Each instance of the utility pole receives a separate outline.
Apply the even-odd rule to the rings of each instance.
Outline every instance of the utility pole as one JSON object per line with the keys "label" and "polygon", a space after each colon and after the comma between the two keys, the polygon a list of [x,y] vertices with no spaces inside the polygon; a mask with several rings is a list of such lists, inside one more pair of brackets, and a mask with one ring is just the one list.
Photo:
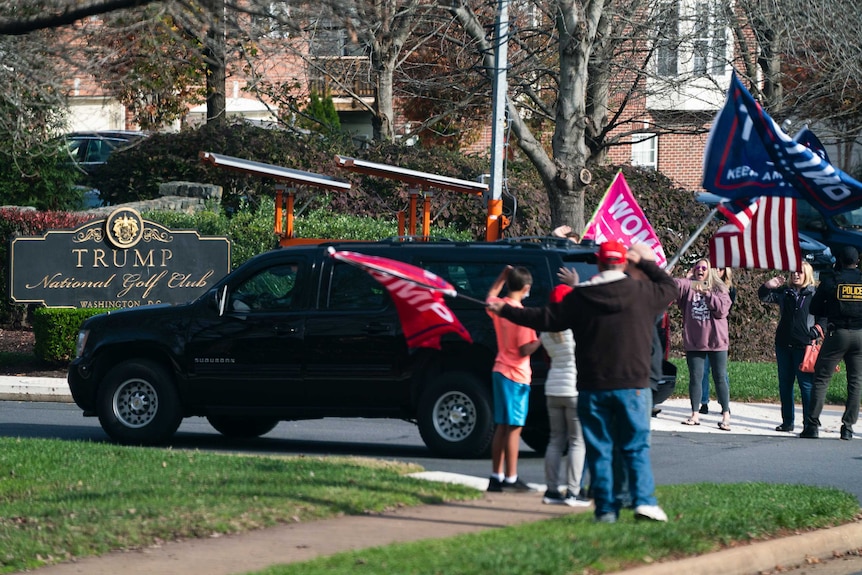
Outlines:
{"label": "utility pole", "polygon": [[502,201],[507,123],[507,78],[508,58],[507,53],[509,28],[508,5],[509,0],[499,0],[495,32],[495,62],[493,74],[493,88],[492,97],[493,111],[490,192],[488,203],[486,229],[486,241],[492,241],[502,238],[503,227]]}

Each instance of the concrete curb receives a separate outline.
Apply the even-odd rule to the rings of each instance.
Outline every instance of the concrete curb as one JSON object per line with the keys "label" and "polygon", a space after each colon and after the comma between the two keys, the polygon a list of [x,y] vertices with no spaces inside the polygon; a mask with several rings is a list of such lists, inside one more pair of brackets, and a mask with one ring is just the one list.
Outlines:
{"label": "concrete curb", "polygon": [[32,402],[45,401],[71,403],[73,400],[67,383],[64,379],[47,377],[11,376],[0,376],[0,400],[13,401],[28,401]]}
{"label": "concrete curb", "polygon": [[746,574],[779,571],[778,567],[787,568],[804,564],[811,558],[826,559],[858,550],[862,545],[862,523],[858,522],[841,526],[735,548],[684,559],[620,571],[626,575],[676,575],[680,573],[696,573],[700,575],[723,575]]}

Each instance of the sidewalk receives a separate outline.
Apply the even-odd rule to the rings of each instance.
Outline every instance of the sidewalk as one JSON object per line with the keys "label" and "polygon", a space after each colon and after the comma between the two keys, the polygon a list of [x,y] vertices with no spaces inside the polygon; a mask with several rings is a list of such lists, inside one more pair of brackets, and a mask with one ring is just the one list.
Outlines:
{"label": "sidewalk", "polygon": [[[117,552],[39,569],[38,573],[45,575],[113,575],[121,572],[125,575],[229,575],[262,569],[274,564],[298,562],[346,551],[417,540],[449,537],[465,533],[547,519],[566,514],[591,512],[592,508],[541,505],[541,491],[524,494],[486,494],[479,500],[398,509],[378,515],[354,516],[280,526],[239,535],[174,542],[142,550]],[[777,566],[803,565],[799,570],[780,572],[821,575],[862,572],[862,560],[818,562],[862,549],[862,521],[838,527],[754,544],[672,562],[653,564],[626,571],[626,575],[673,575],[680,573],[743,575],[776,571]],[[61,379],[16,377],[0,377],[0,400],[71,402],[67,384]],[[778,405],[732,403],[732,433],[785,436],[789,434],[773,431],[780,418]],[[679,423],[691,414],[688,400],[674,399],[659,406],[663,411],[651,421],[655,431],[683,433],[728,433],[718,429],[719,413],[701,415],[701,426],[684,426]],[[488,479],[430,471],[416,474],[419,478],[460,483],[484,491]],[[837,436],[842,409],[831,407],[823,411],[821,437]]]}

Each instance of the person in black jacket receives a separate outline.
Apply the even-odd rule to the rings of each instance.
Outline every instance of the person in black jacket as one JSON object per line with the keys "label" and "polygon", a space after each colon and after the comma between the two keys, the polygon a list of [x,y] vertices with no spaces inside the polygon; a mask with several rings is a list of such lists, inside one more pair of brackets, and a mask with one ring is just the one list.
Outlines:
{"label": "person in black jacket", "polygon": [[[559,303],[550,303],[543,308],[517,308],[498,302],[490,303],[488,310],[506,319],[542,331],[557,331],[572,329],[575,340],[575,357],[577,369],[578,409],[587,449],[587,460],[597,522],[617,522],[621,504],[614,491],[613,452],[618,447],[626,468],[636,518],[667,522],[667,516],[657,503],[649,449],[651,398],[650,380],[652,343],[654,339],[656,315],[663,311],[676,296],[677,290],[673,279],[655,264],[653,251],[644,244],[636,244],[627,252],[621,241],[609,240],[600,245],[598,256],[599,273],[588,281],[580,283]],[[647,281],[635,279],[624,274],[627,264],[644,272]]]}
{"label": "person in black jacket", "polygon": [[775,348],[782,422],[775,430],[789,432],[794,430],[795,413],[794,394],[794,381],[798,382],[802,403],[803,421],[808,420],[813,384],[813,374],[802,372],[800,367],[806,347],[812,340],[821,337],[815,326],[817,322],[825,332],[826,318],[816,318],[810,314],[810,307],[815,291],[815,284],[812,265],[803,261],[802,270],[791,272],[786,285],[784,276],[777,276],[764,283],[758,290],[758,297],[762,302],[779,305],[780,315],[775,335]]}
{"label": "person in black jacket", "polygon": [[837,252],[840,268],[835,274],[824,277],[816,291],[809,311],[817,317],[827,316],[826,336],[815,366],[811,405],[800,438],[815,438],[819,436],[820,418],[828,386],[838,363],[843,359],[847,372],[847,396],[840,434],[841,440],[850,440],[853,436],[852,426],[857,422],[862,388],[862,273],[858,268],[859,253],[853,246],[845,246]]}

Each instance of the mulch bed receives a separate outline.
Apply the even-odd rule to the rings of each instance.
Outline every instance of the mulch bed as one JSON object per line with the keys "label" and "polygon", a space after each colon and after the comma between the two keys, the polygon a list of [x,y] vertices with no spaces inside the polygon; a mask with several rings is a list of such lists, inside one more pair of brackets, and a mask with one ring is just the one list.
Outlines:
{"label": "mulch bed", "polygon": [[43,361],[34,355],[34,347],[35,339],[32,330],[24,329],[0,329],[0,354],[6,354],[0,361],[0,375],[8,376],[53,377],[66,379],[67,366]]}

